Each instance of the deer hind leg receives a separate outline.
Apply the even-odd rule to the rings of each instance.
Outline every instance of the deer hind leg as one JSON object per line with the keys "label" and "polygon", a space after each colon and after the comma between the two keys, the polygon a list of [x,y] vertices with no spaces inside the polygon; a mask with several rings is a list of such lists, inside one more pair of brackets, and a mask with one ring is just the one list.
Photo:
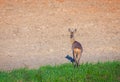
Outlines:
{"label": "deer hind leg", "polygon": [[78,59],[77,66],[79,66],[81,55],[82,54],[81,51],[81,49],[78,53],[78,58],[77,56]]}
{"label": "deer hind leg", "polygon": [[75,54],[73,50],[73,64],[75,68]]}
{"label": "deer hind leg", "polygon": [[81,57],[81,50],[77,48],[78,49],[74,49],[76,50],[75,53],[75,58],[76,66],[78,67],[79,66],[79,62]]}
{"label": "deer hind leg", "polygon": [[80,56],[80,54],[78,54],[77,57],[77,68],[79,66]]}
{"label": "deer hind leg", "polygon": [[74,67],[78,66],[77,65],[77,54],[74,50],[73,55],[74,63]]}

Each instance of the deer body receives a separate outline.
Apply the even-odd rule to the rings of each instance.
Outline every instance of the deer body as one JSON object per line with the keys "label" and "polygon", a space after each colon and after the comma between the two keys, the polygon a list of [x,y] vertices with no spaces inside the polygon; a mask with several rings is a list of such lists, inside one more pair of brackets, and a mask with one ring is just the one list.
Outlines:
{"label": "deer body", "polygon": [[79,62],[83,51],[82,45],[77,41],[75,41],[74,36],[75,31],[76,33],[76,29],[73,31],[69,29],[71,42],[72,44],[72,48],[74,63],[75,61],[74,67],[77,66],[78,67],[79,66]]}

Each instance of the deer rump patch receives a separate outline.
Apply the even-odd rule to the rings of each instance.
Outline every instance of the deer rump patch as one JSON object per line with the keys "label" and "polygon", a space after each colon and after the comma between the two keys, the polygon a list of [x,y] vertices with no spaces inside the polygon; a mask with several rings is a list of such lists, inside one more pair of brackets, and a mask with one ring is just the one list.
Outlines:
{"label": "deer rump patch", "polygon": [[74,48],[73,50],[74,52],[74,56],[75,60],[78,60],[80,58],[81,54],[81,49],[77,48]]}

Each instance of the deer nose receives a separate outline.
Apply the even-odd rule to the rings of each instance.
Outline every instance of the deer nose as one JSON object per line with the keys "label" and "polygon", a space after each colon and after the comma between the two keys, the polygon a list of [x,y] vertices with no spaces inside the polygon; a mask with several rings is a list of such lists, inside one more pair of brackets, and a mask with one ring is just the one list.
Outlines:
{"label": "deer nose", "polygon": [[70,35],[70,38],[73,38],[73,35]]}

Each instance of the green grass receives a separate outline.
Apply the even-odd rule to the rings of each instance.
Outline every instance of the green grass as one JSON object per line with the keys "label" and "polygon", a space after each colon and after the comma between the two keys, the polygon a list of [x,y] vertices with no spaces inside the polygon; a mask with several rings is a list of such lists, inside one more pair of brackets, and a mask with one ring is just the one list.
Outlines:
{"label": "green grass", "polygon": [[81,64],[79,68],[75,68],[71,65],[73,64],[64,64],[56,66],[47,66],[41,67],[38,69],[37,70],[33,69],[31,70],[26,68],[20,69],[9,71],[0,71],[0,82],[120,82],[120,61],[112,61],[114,62],[110,62],[100,63],[101,62],[94,64],[89,63],[83,64]]}

